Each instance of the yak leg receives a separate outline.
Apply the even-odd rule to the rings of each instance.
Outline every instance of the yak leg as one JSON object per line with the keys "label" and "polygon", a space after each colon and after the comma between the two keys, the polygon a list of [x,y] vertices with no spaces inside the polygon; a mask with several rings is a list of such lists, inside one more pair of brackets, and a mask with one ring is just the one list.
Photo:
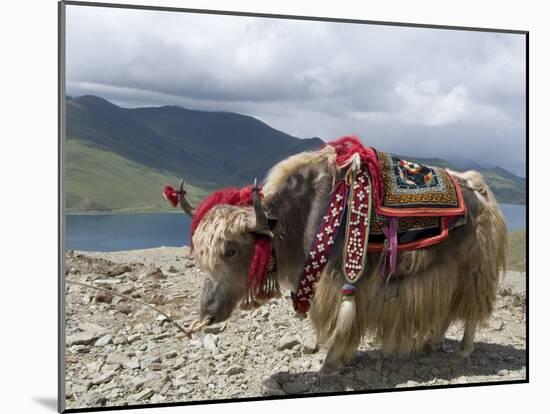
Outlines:
{"label": "yak leg", "polygon": [[447,351],[445,344],[445,335],[448,328],[450,324],[450,320],[446,319],[436,332],[434,334],[428,345],[428,349],[434,351]]}
{"label": "yak leg", "polygon": [[321,372],[331,373],[330,372],[339,370],[343,365],[343,355],[342,350],[334,346],[329,349],[324,361]]}
{"label": "yak leg", "polygon": [[458,350],[454,354],[451,360],[452,363],[461,365],[464,364],[470,364],[470,355],[474,349],[474,343],[473,345],[477,323],[476,321],[467,320],[464,324],[464,332],[463,337]]}
{"label": "yak leg", "polygon": [[463,337],[460,346],[459,351],[459,355],[464,358],[468,359],[470,355],[474,348],[474,343],[473,343],[475,335],[477,324],[475,321],[466,321],[464,331]]}
{"label": "yak leg", "polygon": [[335,340],[330,347],[328,351],[322,368],[321,369],[322,372],[331,372],[340,369],[345,364],[349,363],[355,354],[359,344],[358,340],[351,342],[346,342]]}

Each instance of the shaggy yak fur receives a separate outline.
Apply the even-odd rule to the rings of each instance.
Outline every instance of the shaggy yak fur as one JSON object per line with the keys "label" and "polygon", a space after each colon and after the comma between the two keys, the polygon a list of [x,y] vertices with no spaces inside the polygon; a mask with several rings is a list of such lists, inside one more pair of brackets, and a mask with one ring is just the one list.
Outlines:
{"label": "shaggy yak fur", "polygon": [[[504,219],[493,195],[480,174],[474,171],[460,173],[449,171],[461,185],[468,212],[465,224],[450,231],[447,239],[436,245],[419,250],[399,252],[396,273],[387,284],[379,275],[381,253],[368,253],[369,271],[358,281],[355,299],[357,310],[352,329],[345,335],[333,335],[341,299],[341,288],[344,283],[342,267],[343,231],[339,234],[328,263],[317,284],[309,315],[319,343],[329,346],[325,367],[336,368],[353,358],[361,338],[368,335],[378,339],[385,353],[411,354],[427,346],[434,347],[441,346],[449,323],[460,321],[464,323],[464,334],[459,353],[467,357],[473,349],[473,340],[477,325],[490,316],[495,302],[500,271],[505,270],[507,239],[507,231]],[[329,198],[334,183],[340,173],[336,168],[334,148],[327,146],[321,151],[300,153],[274,165],[263,186],[263,204],[269,215],[280,219],[273,231],[273,241],[279,262],[279,282],[281,286],[295,291],[303,271],[306,256]],[[212,317],[216,322],[227,318],[246,293],[243,275],[251,259],[253,242],[250,234],[256,226],[253,207],[220,205],[211,209],[200,222],[193,236],[194,253],[201,267],[209,274],[205,285],[201,314]],[[232,262],[225,259],[228,244],[239,250],[240,258]],[[213,311],[207,307],[216,301],[223,303]]]}

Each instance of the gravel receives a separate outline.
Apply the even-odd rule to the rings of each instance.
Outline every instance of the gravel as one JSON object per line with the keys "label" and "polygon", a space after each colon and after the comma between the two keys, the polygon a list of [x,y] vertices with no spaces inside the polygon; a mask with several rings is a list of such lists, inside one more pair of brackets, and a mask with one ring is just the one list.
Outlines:
{"label": "gravel", "polygon": [[113,335],[109,334],[106,334],[98,339],[95,343],[94,345],[98,347],[102,347],[107,345],[110,344],[113,338]]}
{"label": "gravel", "polygon": [[[309,322],[295,317],[288,295],[251,312],[237,311],[227,322],[208,327],[191,341],[169,322],[151,310],[121,298],[68,283],[66,293],[66,370],[67,408],[83,408],[165,402],[177,402],[341,391],[383,389],[526,379],[525,328],[525,273],[509,272],[500,290],[494,316],[476,332],[476,348],[468,362],[458,360],[453,352],[434,351],[409,358],[384,357],[370,338],[365,338],[351,364],[334,374],[319,373],[326,351],[318,348]],[[204,277],[186,248],[158,248],[107,253],[89,252],[68,252],[67,257],[67,279],[111,289],[157,307],[186,328],[197,318]],[[455,351],[462,333],[462,326],[452,325],[447,334],[447,347]]]}
{"label": "gravel", "polygon": [[298,339],[294,337],[284,336],[279,342],[277,349],[280,351],[282,350],[291,349],[295,346],[300,344],[300,342]]}
{"label": "gravel", "polygon": [[204,348],[212,352],[214,352],[218,351],[217,346],[217,337],[211,334],[206,334],[202,339],[202,344]]}

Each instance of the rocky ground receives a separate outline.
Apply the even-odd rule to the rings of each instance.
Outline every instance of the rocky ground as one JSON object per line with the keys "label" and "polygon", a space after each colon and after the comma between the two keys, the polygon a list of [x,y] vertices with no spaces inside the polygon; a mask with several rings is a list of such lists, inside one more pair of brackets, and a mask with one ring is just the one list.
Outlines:
{"label": "rocky ground", "polygon": [[[336,374],[318,375],[325,355],[324,349],[316,350],[308,321],[295,318],[289,297],[284,297],[252,312],[238,312],[226,323],[210,327],[190,340],[161,315],[136,303],[105,293],[68,283],[66,293],[66,408],[112,406],[327,392],[517,380],[526,378],[525,295],[525,273],[509,272],[499,292],[498,304],[493,318],[477,332],[475,349],[469,363],[457,363],[451,354],[442,351],[423,354],[409,358],[383,357],[374,343],[365,339],[353,363]],[[71,252],[67,253],[66,272],[68,281],[78,281],[114,290],[153,305],[188,327],[198,316],[198,308],[203,276],[186,248],[158,248],[113,253]],[[461,326],[452,326],[446,336],[449,348],[456,348],[462,331]]]}

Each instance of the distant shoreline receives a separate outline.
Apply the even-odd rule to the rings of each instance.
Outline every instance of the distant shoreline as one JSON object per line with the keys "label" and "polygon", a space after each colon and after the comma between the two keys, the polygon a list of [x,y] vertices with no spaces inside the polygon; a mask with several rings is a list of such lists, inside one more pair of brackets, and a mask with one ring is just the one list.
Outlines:
{"label": "distant shoreline", "polygon": [[110,215],[133,214],[185,214],[179,209],[175,209],[173,210],[157,210],[135,211],[118,210],[104,211],[66,211],[65,214],[68,215],[88,215],[92,216],[97,215]]}
{"label": "distant shoreline", "polygon": [[[104,215],[127,214],[156,214],[163,213],[172,214],[176,213],[180,214],[183,212],[179,209],[167,210],[159,210],[120,210],[98,211],[75,211],[73,210],[69,211],[65,211],[65,215]],[[499,203],[499,205],[505,205],[522,206],[527,207],[525,203]]]}

